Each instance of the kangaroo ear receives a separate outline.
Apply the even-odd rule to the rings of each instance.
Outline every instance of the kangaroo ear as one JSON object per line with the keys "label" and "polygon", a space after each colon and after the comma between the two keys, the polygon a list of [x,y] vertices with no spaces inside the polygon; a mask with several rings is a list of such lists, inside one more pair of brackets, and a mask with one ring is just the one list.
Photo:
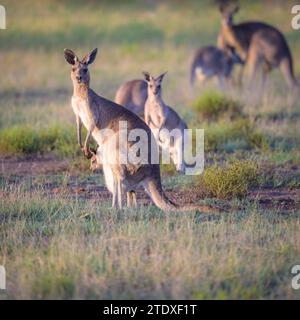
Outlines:
{"label": "kangaroo ear", "polygon": [[64,55],[65,59],[69,64],[74,65],[77,60],[78,62],[78,59],[76,55],[72,50],[68,49],[64,49]]}
{"label": "kangaroo ear", "polygon": [[239,5],[237,5],[234,10],[233,12],[234,14],[238,12],[240,8],[239,9]]}
{"label": "kangaroo ear", "polygon": [[167,71],[165,72],[156,78],[156,81],[162,82],[162,81],[164,77],[167,73]]}
{"label": "kangaroo ear", "polygon": [[150,77],[151,77],[149,73],[144,71],[142,72],[144,76],[144,78],[148,83],[150,81]]}
{"label": "kangaroo ear", "polygon": [[89,53],[83,58],[82,62],[88,65],[89,64],[93,63],[96,57],[97,53],[97,48],[96,48]]}

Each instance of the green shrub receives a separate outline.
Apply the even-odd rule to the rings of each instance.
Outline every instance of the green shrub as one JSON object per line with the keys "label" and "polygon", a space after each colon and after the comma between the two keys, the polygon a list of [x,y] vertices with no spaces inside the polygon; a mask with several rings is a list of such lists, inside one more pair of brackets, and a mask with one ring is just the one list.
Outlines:
{"label": "green shrub", "polygon": [[222,199],[227,199],[235,197],[240,197],[238,198],[245,197],[250,187],[254,186],[257,182],[258,172],[258,167],[254,162],[245,160],[237,160],[225,166],[226,167],[221,167],[216,165],[212,166],[205,170],[201,179],[201,183],[203,183],[205,189],[211,196],[216,197]]}
{"label": "green shrub", "polygon": [[195,111],[197,112],[201,119],[214,120],[218,120],[221,116],[222,118],[226,117],[232,119],[239,117],[243,117],[242,106],[239,102],[232,99],[219,92],[215,91],[208,91],[196,100],[192,105]]}

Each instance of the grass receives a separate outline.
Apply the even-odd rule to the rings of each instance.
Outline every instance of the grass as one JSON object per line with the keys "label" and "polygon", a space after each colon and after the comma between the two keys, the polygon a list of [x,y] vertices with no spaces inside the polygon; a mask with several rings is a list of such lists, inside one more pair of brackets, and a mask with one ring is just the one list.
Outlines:
{"label": "grass", "polygon": [[[202,96],[198,91],[190,92],[188,81],[190,61],[196,48],[206,45],[215,45],[220,24],[219,12],[210,0],[200,1],[88,1],[84,5],[79,1],[59,1],[3,0],[7,12],[7,29],[0,31],[1,64],[0,135],[1,162],[5,156],[33,157],[54,155],[67,162],[69,167],[63,174],[56,172],[44,175],[25,173],[13,175],[2,170],[0,177],[0,264],[6,266],[8,290],[0,293],[0,299],[43,298],[68,299],[135,298],[258,299],[265,298],[300,299],[299,292],[291,289],[291,267],[299,262],[299,205],[287,211],[277,202],[266,208],[258,200],[248,199],[247,194],[253,185],[276,192],[299,188],[299,169],[300,105],[297,97],[290,99],[279,72],[272,72],[266,91],[261,96],[258,88],[252,92],[236,88],[225,94],[210,90]],[[96,46],[100,52],[90,69],[92,89],[112,100],[117,89],[124,81],[141,77],[142,69],[157,74],[169,70],[163,86],[163,97],[166,103],[175,109],[188,123],[189,127],[205,129],[205,149],[206,167],[201,181],[206,180],[205,200],[200,194],[197,200],[220,204],[230,208],[230,212],[221,214],[217,217],[198,214],[165,214],[153,206],[142,207],[137,210],[113,211],[110,207],[110,202],[89,191],[91,186],[103,187],[103,175],[93,175],[87,170],[89,163],[80,154],[76,141],[75,118],[70,106],[71,95],[70,66],[65,63],[62,52],[65,47],[73,48],[80,58]],[[236,18],[237,22],[259,19],[279,27],[287,38],[295,61],[295,72],[299,75],[300,67],[295,58],[300,55],[300,33],[290,29],[290,13],[291,2],[278,2],[271,5],[266,1],[244,2]],[[185,202],[202,184],[190,177],[175,174],[174,166],[163,166],[163,183],[168,192],[180,191],[176,202]],[[87,189],[83,194],[75,188],[84,181]],[[90,214],[88,219],[79,219],[85,212]],[[52,187],[57,189],[56,194],[49,191]]]}
{"label": "grass", "polygon": [[[0,252],[6,268],[8,288],[7,293],[0,293],[2,298],[63,299],[118,299],[122,298],[165,299],[191,298],[202,299],[228,299],[292,298],[299,297],[298,292],[291,289],[290,269],[299,253],[300,248],[297,236],[300,222],[299,215],[293,217],[267,212],[262,213],[252,206],[248,206],[247,213],[237,212],[226,214],[215,220],[201,215],[164,214],[152,208],[143,208],[138,211],[127,210],[122,213],[108,209],[108,203],[95,203],[94,200],[78,201],[61,197],[49,198],[43,194],[43,189],[31,193],[16,188],[5,197],[1,198]],[[79,218],[82,212],[91,212],[91,218],[86,220]]]}
{"label": "grass", "polygon": [[22,155],[43,154],[51,152],[61,157],[73,157],[77,155],[79,150],[76,139],[74,135],[75,130],[71,128],[64,128],[57,126],[43,128],[39,130],[26,126],[16,126],[4,129],[0,133],[1,137],[0,144],[0,154],[9,155]]}
{"label": "grass", "polygon": [[252,161],[242,160],[237,160],[225,166],[226,167],[221,167],[217,165],[212,166],[206,169],[203,175],[200,180],[206,190],[210,196],[215,197],[221,199],[229,199],[235,197],[241,198],[246,196],[249,188],[257,184],[258,172],[257,164]]}
{"label": "grass", "polygon": [[208,151],[214,150],[215,151],[219,150],[220,151],[224,150],[230,152],[235,151],[238,149],[264,149],[268,148],[268,143],[267,139],[264,134],[260,132],[250,120],[246,119],[239,119],[228,123],[228,122],[223,120],[208,125],[205,131],[205,150]]}

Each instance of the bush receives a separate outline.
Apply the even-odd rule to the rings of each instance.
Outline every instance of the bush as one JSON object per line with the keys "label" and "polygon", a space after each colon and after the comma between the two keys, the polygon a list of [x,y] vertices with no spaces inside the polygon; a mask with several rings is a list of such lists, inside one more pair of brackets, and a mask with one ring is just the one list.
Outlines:
{"label": "bush", "polygon": [[208,91],[195,101],[192,105],[194,109],[202,119],[213,120],[217,120],[221,117],[227,117],[231,119],[234,119],[238,117],[243,117],[242,106],[239,102],[232,99],[219,92]]}
{"label": "bush", "polygon": [[216,165],[212,166],[205,170],[203,176],[201,177],[201,181],[209,195],[215,197],[222,199],[227,199],[235,197],[242,198],[240,197],[245,197],[250,187],[254,186],[257,182],[258,176],[258,168],[256,164],[251,161],[241,160],[237,160],[227,165],[224,167],[220,167]]}

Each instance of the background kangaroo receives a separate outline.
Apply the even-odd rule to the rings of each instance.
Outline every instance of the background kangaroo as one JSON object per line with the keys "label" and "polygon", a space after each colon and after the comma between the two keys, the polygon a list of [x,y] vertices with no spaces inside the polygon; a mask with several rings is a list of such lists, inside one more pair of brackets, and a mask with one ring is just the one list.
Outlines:
{"label": "background kangaroo", "polygon": [[[103,171],[105,176],[108,177],[108,188],[113,191],[113,208],[117,207],[122,208],[122,198],[124,192],[130,192],[140,185],[142,185],[153,201],[159,208],[165,211],[180,210],[201,210],[205,212],[212,211],[208,206],[191,206],[179,207],[168,199],[165,195],[162,188],[159,164],[151,164],[151,158],[152,152],[156,152],[156,148],[151,149],[151,144],[154,138],[149,127],[136,115],[123,107],[98,95],[89,87],[90,83],[90,77],[88,67],[95,59],[97,52],[96,48],[88,54],[80,61],[73,51],[69,49],[65,49],[64,54],[66,61],[72,66],[71,71],[71,77],[73,85],[72,107],[76,116],[78,131],[78,141],[81,147],[81,130],[83,122],[88,132],[83,149],[86,156],[90,157],[93,155],[89,148],[89,142],[92,135],[102,150],[103,159],[108,161],[103,161]],[[135,129],[141,129],[147,134],[148,148],[148,162],[135,164],[129,163],[123,165],[120,161],[120,156],[125,148],[130,149],[135,143],[127,139],[126,145],[118,143],[119,134],[121,130],[120,125],[121,121],[126,122],[128,131]],[[116,137],[116,145],[111,144],[114,140],[112,136],[103,133],[103,129],[110,129]],[[117,156],[111,159],[112,154]]]}
{"label": "background kangaroo", "polygon": [[[161,84],[165,73],[155,78],[147,72],[144,72],[145,79],[148,84],[148,97],[145,106],[145,123],[151,128],[158,143],[162,148],[170,151],[171,158],[175,165],[177,170],[183,172],[185,168],[185,164],[183,158],[183,151],[184,145],[183,140],[184,134],[184,130],[188,128],[186,123],[181,118],[173,109],[165,104],[162,98]],[[176,136],[172,145],[170,145],[170,139],[162,133],[164,128],[169,132],[176,128],[180,131],[180,135]]]}
{"label": "background kangaroo", "polygon": [[190,83],[192,88],[196,78],[202,83],[208,79],[215,76],[218,78],[219,85],[221,89],[224,89],[225,83],[228,84],[233,68],[234,64],[243,64],[243,62],[238,55],[236,55],[233,49],[229,49],[230,53],[226,50],[226,51],[218,48],[214,46],[205,46],[207,47],[202,47],[197,50],[192,61],[190,72]]}
{"label": "background kangaroo", "polygon": [[264,78],[273,69],[278,67],[280,68],[289,87],[294,88],[297,84],[294,74],[292,56],[286,40],[284,36],[279,30],[272,26],[261,22],[246,22],[238,24],[233,24],[233,16],[238,12],[239,8],[236,3],[229,1],[222,1],[219,7],[222,17],[222,24],[218,39],[218,46],[222,49],[227,50],[231,47],[234,48],[236,52],[247,65],[249,69],[249,74],[250,80],[252,83],[259,68],[262,67]]}
{"label": "background kangaroo", "polygon": [[120,86],[116,93],[115,100],[116,103],[124,107],[138,115],[139,117],[144,118],[144,109],[145,103],[147,99],[147,84],[145,81],[136,79],[138,80],[132,80],[126,82]]}

